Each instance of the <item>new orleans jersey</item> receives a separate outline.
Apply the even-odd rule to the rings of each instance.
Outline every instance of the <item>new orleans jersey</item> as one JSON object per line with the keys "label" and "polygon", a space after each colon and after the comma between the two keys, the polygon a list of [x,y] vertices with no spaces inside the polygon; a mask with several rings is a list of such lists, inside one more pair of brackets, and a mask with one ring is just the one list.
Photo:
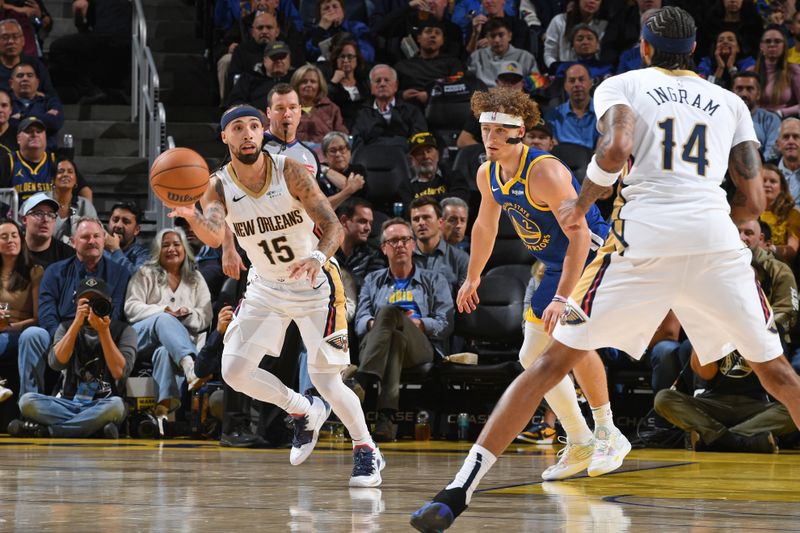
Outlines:
{"label": "new orleans jersey", "polygon": [[318,239],[314,233],[314,223],[300,202],[289,192],[284,176],[285,156],[272,155],[266,183],[262,191],[251,192],[240,183],[231,164],[227,164],[216,173],[223,185],[227,213],[226,220],[251,262],[256,274],[265,279],[282,282],[288,278],[288,266],[295,261],[309,256],[318,244]]}
{"label": "new orleans jersey", "polygon": [[653,67],[620,74],[606,80],[595,91],[594,104],[597,116],[602,117],[611,106],[621,104],[629,106],[636,113],[634,162],[626,177],[614,213],[614,232],[625,248],[624,255],[633,258],[643,258],[698,254],[740,249],[742,245],[736,229],[729,216],[730,212],[725,193],[720,186],[726,172],[731,148],[744,141],[757,141],[748,108],[737,95],[702,79],[691,71],[671,71]]}

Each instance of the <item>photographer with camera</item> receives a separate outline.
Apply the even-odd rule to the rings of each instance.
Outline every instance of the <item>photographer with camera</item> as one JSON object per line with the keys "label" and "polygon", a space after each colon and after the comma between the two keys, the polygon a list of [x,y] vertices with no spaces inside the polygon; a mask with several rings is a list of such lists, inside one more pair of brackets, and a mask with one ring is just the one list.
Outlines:
{"label": "photographer with camera", "polygon": [[56,398],[38,393],[26,393],[20,398],[19,405],[23,420],[13,420],[8,427],[9,434],[16,437],[52,437],[85,438],[101,431],[106,438],[118,439],[118,424],[125,419],[126,410],[122,395],[124,383],[132,368],[136,357],[137,334],[126,322],[110,319],[112,308],[110,289],[101,278],[87,277],[79,283],[76,295],[77,303],[74,319],[60,322],[48,358],[49,366],[59,372],[65,370],[60,393]]}

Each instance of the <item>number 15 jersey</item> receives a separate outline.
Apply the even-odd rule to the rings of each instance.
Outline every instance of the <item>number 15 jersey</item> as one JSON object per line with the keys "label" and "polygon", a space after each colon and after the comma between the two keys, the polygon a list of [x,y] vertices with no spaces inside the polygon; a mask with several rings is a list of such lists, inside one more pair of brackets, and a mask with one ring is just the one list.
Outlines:
{"label": "number 15 jersey", "polygon": [[314,231],[315,225],[300,201],[290,193],[284,175],[285,156],[271,155],[272,162],[268,162],[267,180],[262,191],[252,192],[240,183],[231,164],[226,165],[215,173],[223,185],[227,214],[225,219],[241,246],[246,252],[256,274],[264,279],[283,282],[288,280],[288,269],[291,263],[309,256],[319,243]]}
{"label": "number 15 jersey", "polygon": [[742,244],[735,226],[732,222],[725,193],[720,185],[726,173],[731,148],[744,141],[757,141],[749,110],[740,97],[703,79],[689,71],[673,71],[652,67],[614,76],[601,83],[594,94],[594,106],[598,118],[617,103],[629,106],[636,114],[632,167],[626,176],[613,213],[613,231],[625,247],[624,255],[633,258],[644,258],[709,253],[742,248]]}

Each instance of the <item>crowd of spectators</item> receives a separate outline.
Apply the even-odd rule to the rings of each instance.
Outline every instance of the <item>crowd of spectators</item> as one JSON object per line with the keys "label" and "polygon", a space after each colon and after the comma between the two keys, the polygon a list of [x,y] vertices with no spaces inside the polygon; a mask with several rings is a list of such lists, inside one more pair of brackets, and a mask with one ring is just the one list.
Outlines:
{"label": "crowd of spectators", "polygon": [[[479,200],[474,176],[455,164],[458,152],[481,143],[480,127],[467,109],[471,91],[500,85],[523,91],[539,104],[544,120],[527,132],[523,142],[571,161],[570,154],[593,150],[598,137],[591,93],[604,78],[640,67],[638,48],[640,22],[670,0],[575,0],[567,3],[532,0],[375,0],[352,12],[343,0],[322,0],[311,10],[292,0],[213,0],[212,59],[221,109],[246,102],[264,111],[267,124],[263,150],[298,160],[315,176],[346,231],[336,258],[350,283],[351,386],[363,393],[379,384],[377,440],[395,439],[401,369],[441,360],[453,347],[454,297],[464,279],[469,258],[470,224]],[[8,428],[15,435],[117,435],[111,427],[122,422],[118,403],[105,399],[123,394],[121,385],[134,369],[148,368],[156,383],[155,415],[161,425],[171,411],[181,408],[182,386],[193,391],[216,375],[223,336],[238,297],[223,289],[233,250],[213,250],[199,242],[184,223],[157,233],[149,251],[138,239],[142,217],[135,205],[117,204],[104,227],[92,205],[92,193],[74,162],[56,149],[63,118],[62,103],[113,101],[119,86],[90,53],[73,62],[80,50],[101,46],[109,57],[126,53],[130,19],[120,1],[74,1],[76,18],[90,21],[85,31],[52,42],[48,70],[35,29],[17,11],[0,22],[0,144],[0,186],[17,189],[20,221],[0,221],[0,297],[10,303],[0,326],[0,358],[18,352],[22,417]],[[750,109],[765,161],[764,186],[768,204],[760,226],[739,227],[744,242],[753,252],[753,268],[772,304],[791,362],[800,371],[795,273],[800,236],[800,121],[800,19],[791,3],[757,4],[752,0],[710,0],[696,3],[676,2],[693,14],[699,27],[695,56],[697,74],[739,95]],[[674,316],[666,318],[648,350],[657,413],[652,435],[673,425],[693,433],[699,447],[770,452],[774,436],[788,432],[780,411],[765,398],[740,421],[720,429],[711,422],[678,416],[697,383],[684,377],[678,392],[666,390],[689,366],[712,394],[753,395],[751,386],[738,378],[751,375],[735,354],[713,368],[700,368]],[[363,153],[402,153],[408,173],[387,205]],[[254,434],[237,406],[237,416],[223,422],[222,442],[229,446],[264,445],[269,436]],[[62,372],[61,395],[81,405],[71,411],[47,398],[48,367]],[[759,413],[758,408],[771,412],[772,425],[740,425]],[[610,350],[606,354],[609,365],[625,356]],[[106,300],[109,313],[98,313],[95,300]],[[441,106],[460,110],[435,119]],[[46,16],[40,2],[28,15]],[[10,396],[0,387],[0,401]]]}

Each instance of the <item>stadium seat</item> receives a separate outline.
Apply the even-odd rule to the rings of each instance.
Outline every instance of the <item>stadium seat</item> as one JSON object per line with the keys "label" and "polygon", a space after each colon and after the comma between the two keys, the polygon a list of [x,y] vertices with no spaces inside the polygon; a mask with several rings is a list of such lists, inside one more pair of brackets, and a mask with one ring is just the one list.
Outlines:
{"label": "stadium seat", "polygon": [[499,276],[511,279],[519,280],[526,288],[531,278],[531,266],[527,264],[509,264],[497,266],[487,271],[484,275],[487,276]]}
{"label": "stadium seat", "polygon": [[558,158],[572,170],[579,182],[583,181],[587,167],[593,155],[593,150],[581,145],[570,143],[560,143],[554,147],[551,153]]}
{"label": "stadium seat", "polygon": [[483,144],[477,144],[464,147],[459,150],[453,164],[453,169],[460,172],[466,177],[470,191],[474,193],[478,191],[476,180],[476,175],[479,168],[483,161],[483,157],[485,150]]}
{"label": "stadium seat", "polygon": [[375,208],[387,214],[392,213],[392,204],[398,200],[402,184],[411,179],[411,173],[406,154],[401,148],[383,145],[362,145],[355,152],[352,159],[353,163],[363,165],[367,170],[366,183],[368,192],[367,199],[372,202]]}

